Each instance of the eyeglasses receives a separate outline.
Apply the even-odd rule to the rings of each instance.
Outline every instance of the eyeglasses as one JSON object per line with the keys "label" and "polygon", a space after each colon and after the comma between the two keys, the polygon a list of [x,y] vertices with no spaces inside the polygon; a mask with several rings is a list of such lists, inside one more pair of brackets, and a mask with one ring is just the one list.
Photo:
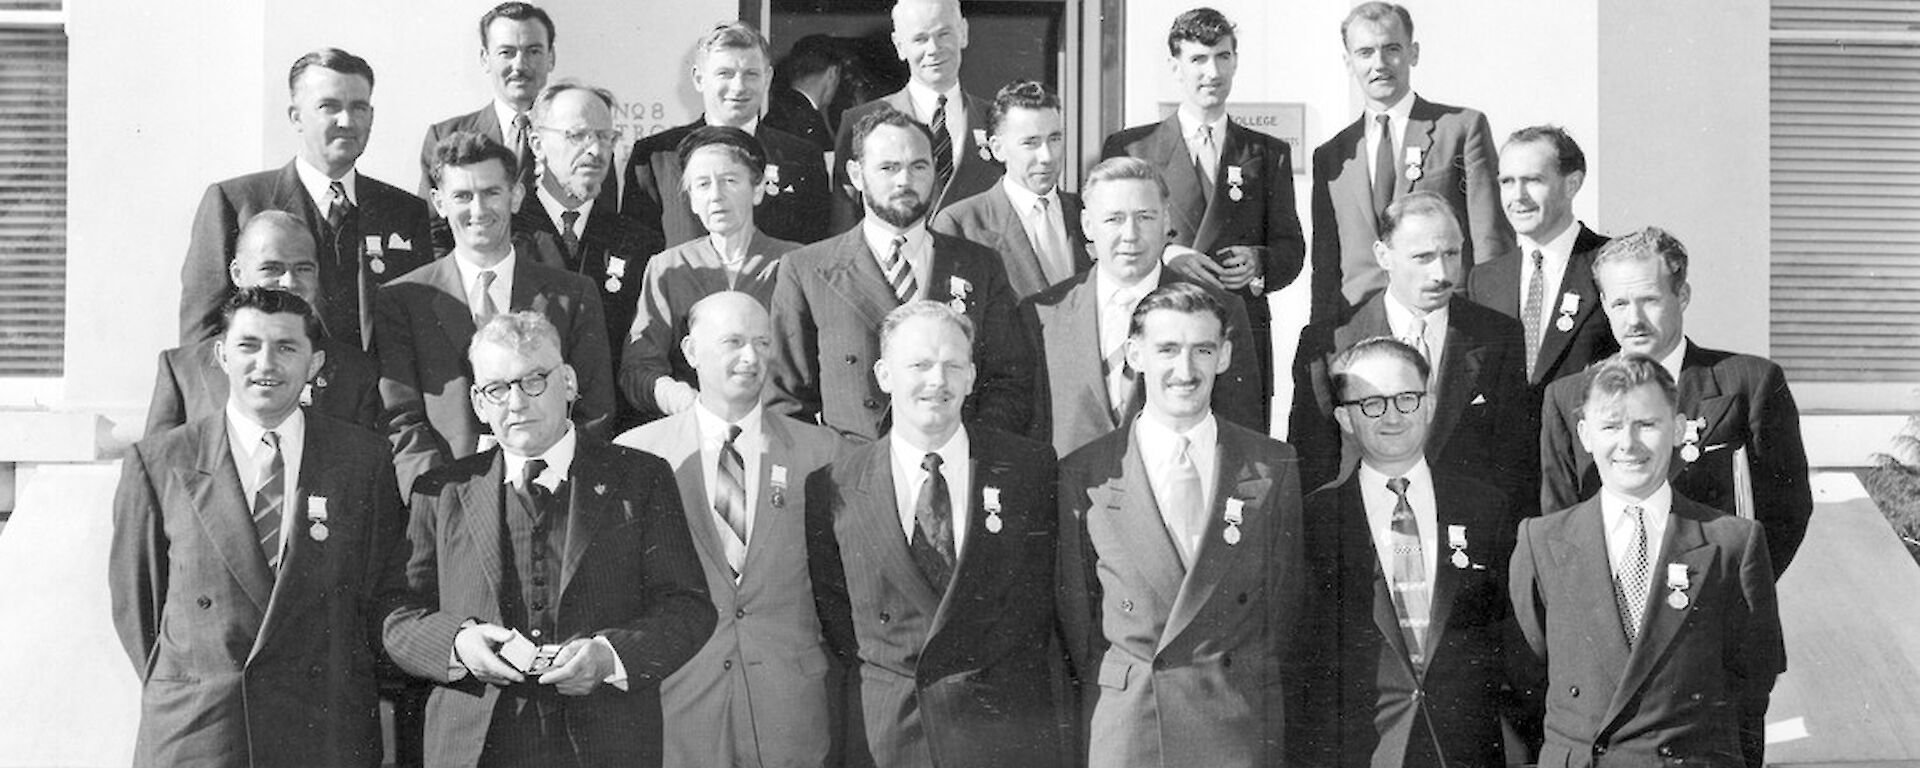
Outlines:
{"label": "eyeglasses", "polygon": [[554,370],[549,369],[531,373],[517,380],[494,382],[484,386],[475,386],[474,391],[485,400],[496,405],[508,403],[512,387],[518,386],[522,393],[529,398],[538,397],[547,390]]}
{"label": "eyeglasses", "polygon": [[1428,393],[1424,391],[1409,391],[1391,395],[1375,396],[1341,402],[1342,406],[1358,406],[1363,414],[1370,418],[1379,418],[1386,414],[1389,401],[1400,414],[1412,414],[1418,410],[1423,397]]}
{"label": "eyeglasses", "polygon": [[567,142],[577,147],[582,147],[595,142],[606,144],[612,144],[618,141],[623,135],[621,129],[601,129],[579,128],[564,129],[550,126],[540,126],[538,130],[561,134]]}

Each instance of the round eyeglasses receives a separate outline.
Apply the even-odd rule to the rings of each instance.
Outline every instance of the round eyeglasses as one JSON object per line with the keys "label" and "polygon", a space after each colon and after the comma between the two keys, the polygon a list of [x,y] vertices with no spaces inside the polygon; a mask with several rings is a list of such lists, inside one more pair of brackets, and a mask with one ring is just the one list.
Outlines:
{"label": "round eyeglasses", "polygon": [[534,372],[516,380],[495,382],[482,386],[475,386],[474,391],[483,399],[494,404],[504,404],[508,402],[512,388],[517,386],[525,396],[531,398],[540,396],[547,390],[554,370],[549,369]]}
{"label": "round eyeglasses", "polygon": [[1422,399],[1427,393],[1423,391],[1408,391],[1391,395],[1375,396],[1341,402],[1341,406],[1358,406],[1363,414],[1370,418],[1379,418],[1386,414],[1389,401],[1400,414],[1413,414],[1418,410]]}

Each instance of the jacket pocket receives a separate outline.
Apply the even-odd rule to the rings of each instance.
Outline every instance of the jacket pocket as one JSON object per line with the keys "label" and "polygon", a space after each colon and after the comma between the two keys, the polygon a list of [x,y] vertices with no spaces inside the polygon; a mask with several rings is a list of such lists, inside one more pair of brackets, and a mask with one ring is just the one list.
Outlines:
{"label": "jacket pocket", "polygon": [[1102,687],[1111,688],[1117,690],[1125,690],[1128,684],[1133,663],[1127,661],[1109,658],[1103,659],[1097,683]]}

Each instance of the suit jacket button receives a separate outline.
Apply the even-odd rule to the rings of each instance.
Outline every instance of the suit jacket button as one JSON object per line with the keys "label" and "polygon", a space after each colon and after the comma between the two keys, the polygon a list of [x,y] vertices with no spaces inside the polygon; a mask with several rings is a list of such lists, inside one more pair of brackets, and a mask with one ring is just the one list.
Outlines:
{"label": "suit jacket button", "polygon": [[848,365],[856,365],[858,361],[857,356],[850,354],[844,356],[844,363]]}
{"label": "suit jacket button", "polygon": [[745,617],[747,613],[744,609],[736,609],[734,614],[736,619],[740,619]]}
{"label": "suit jacket button", "polygon": [[1123,611],[1130,612],[1133,610],[1133,604],[1131,600],[1123,599],[1120,604]]}
{"label": "suit jacket button", "polygon": [[733,666],[733,661],[729,659],[723,662],[723,670],[731,670]]}
{"label": "suit jacket button", "polygon": [[197,597],[196,604],[203,609],[209,609],[212,604],[211,598],[204,596]]}
{"label": "suit jacket button", "polygon": [[1658,754],[1668,757],[1672,756],[1672,748],[1666,745],[1662,745],[1657,749]]}
{"label": "suit jacket button", "polygon": [[312,665],[307,672],[309,677],[318,677],[321,673],[321,667],[318,665]]}
{"label": "suit jacket button", "polygon": [[869,397],[862,402],[864,406],[870,409],[878,409],[880,406],[880,401],[876,398]]}
{"label": "suit jacket button", "polygon": [[1580,689],[1576,686],[1569,686],[1569,692],[1570,696],[1574,697],[1578,697],[1580,694]]}
{"label": "suit jacket button", "polygon": [[890,613],[884,611],[879,614],[879,618],[882,623],[886,623],[890,622],[891,618]]}
{"label": "suit jacket button", "polygon": [[1604,755],[1608,749],[1603,745],[1599,744],[1595,744],[1592,749],[1592,753],[1595,755]]}
{"label": "suit jacket button", "polygon": [[1246,604],[1248,602],[1249,598],[1247,594],[1243,592],[1238,594],[1237,598],[1237,602],[1242,605]]}
{"label": "suit jacket button", "polygon": [[1167,661],[1162,658],[1156,658],[1153,663],[1154,670],[1163,670],[1167,669],[1168,665]]}

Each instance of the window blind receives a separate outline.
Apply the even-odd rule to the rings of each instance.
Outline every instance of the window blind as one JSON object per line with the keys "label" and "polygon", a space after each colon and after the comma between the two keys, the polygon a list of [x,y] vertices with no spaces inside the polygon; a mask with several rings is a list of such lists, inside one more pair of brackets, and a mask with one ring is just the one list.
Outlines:
{"label": "window blind", "polygon": [[0,231],[0,377],[58,376],[62,373],[65,289],[67,177],[67,41],[64,28],[57,24],[0,25],[0,159]]}

